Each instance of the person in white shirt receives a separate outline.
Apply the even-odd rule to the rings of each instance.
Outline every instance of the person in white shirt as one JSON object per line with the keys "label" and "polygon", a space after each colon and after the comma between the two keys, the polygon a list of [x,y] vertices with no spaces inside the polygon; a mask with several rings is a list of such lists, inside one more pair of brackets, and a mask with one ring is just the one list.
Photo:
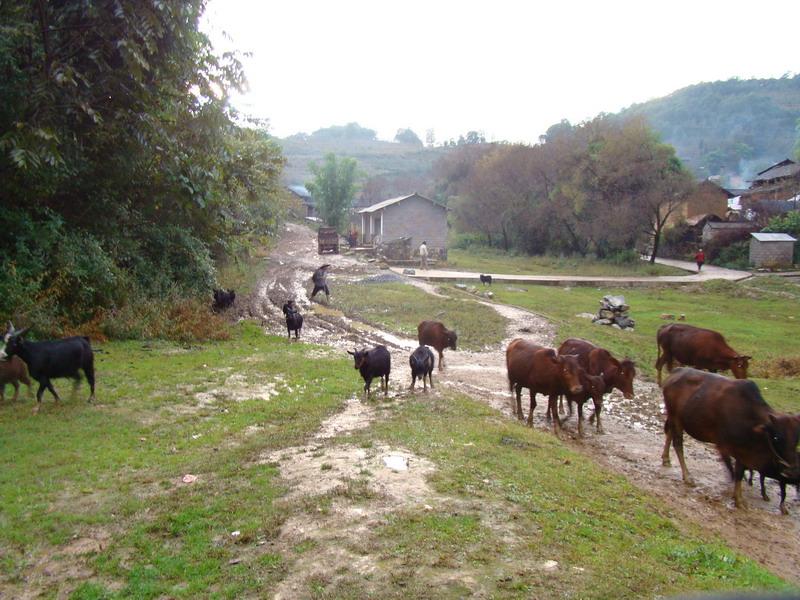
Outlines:
{"label": "person in white shirt", "polygon": [[427,261],[428,255],[427,242],[423,241],[419,248],[420,262],[420,268],[426,270],[427,270],[428,266]]}

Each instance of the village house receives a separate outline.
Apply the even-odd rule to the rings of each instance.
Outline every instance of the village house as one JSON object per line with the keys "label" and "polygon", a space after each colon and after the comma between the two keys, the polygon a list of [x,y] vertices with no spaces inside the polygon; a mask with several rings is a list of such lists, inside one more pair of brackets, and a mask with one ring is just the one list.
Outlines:
{"label": "village house", "polygon": [[732,193],[710,180],[704,180],[697,185],[692,193],[677,207],[668,220],[669,226],[685,220],[690,226],[704,225],[706,220],[721,220],[725,217],[728,210],[728,200],[733,197]]}
{"label": "village house", "polygon": [[358,210],[357,214],[360,219],[357,225],[361,239],[364,244],[380,245],[403,239],[412,254],[416,253],[420,244],[425,240],[432,256],[446,258],[447,238],[447,208],[415,192],[410,195],[388,199]]}
{"label": "village house", "polygon": [[775,213],[796,209],[800,198],[800,164],[789,159],[785,159],[758,173],[751,183],[751,187],[740,195],[741,206],[745,209],[750,209],[755,211]]}
{"label": "village house", "polygon": [[293,196],[302,202],[306,212],[305,217],[316,218],[318,217],[316,206],[316,202],[307,188],[303,185],[291,185],[286,187]]}

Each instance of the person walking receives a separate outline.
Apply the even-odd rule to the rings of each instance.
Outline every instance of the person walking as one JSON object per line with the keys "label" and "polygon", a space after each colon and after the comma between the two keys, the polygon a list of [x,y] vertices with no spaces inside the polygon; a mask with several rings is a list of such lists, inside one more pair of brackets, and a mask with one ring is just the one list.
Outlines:
{"label": "person walking", "polygon": [[427,242],[423,241],[419,248],[420,262],[420,269],[424,270],[428,270],[428,265],[427,261],[428,255]]}
{"label": "person walking", "polygon": [[697,265],[698,270],[698,274],[700,272],[703,265],[705,261],[705,255],[702,248],[700,248],[698,252],[695,254],[694,258]]}

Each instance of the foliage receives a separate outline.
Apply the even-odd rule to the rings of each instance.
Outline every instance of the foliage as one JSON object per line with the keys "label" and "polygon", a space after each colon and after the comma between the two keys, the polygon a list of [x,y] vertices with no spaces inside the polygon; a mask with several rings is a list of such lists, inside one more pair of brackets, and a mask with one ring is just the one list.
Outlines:
{"label": "foliage", "polygon": [[535,254],[550,252],[585,255],[594,254],[601,258],[632,248],[643,247],[649,237],[657,245],[663,226],[691,185],[691,179],[675,156],[672,148],[661,143],[641,119],[619,120],[602,116],[577,126],[563,122],[549,129],[541,144],[534,146],[503,144],[466,145],[442,158],[435,168],[440,193],[449,199],[459,232],[482,234],[488,244]]}
{"label": "foliage", "polygon": [[316,199],[318,211],[324,222],[342,232],[347,224],[348,212],[351,207],[357,187],[357,163],[353,158],[347,158],[337,159],[336,154],[330,153],[325,158],[324,162],[321,166],[315,163],[309,165],[314,177],[313,181],[307,182],[306,186]]}
{"label": "foliage", "polygon": [[417,135],[414,131],[409,128],[399,129],[398,130],[394,138],[395,142],[417,146],[423,146],[423,142]]}
{"label": "foliage", "polygon": [[15,1],[0,6],[3,25],[0,52],[5,84],[0,89],[0,214],[6,234],[0,242],[0,255],[12,281],[3,282],[7,293],[0,302],[1,316],[44,314],[74,322],[88,317],[98,309],[118,309],[129,295],[157,295],[176,286],[183,294],[207,293],[215,279],[210,253],[220,256],[230,251],[242,236],[274,230],[283,208],[276,197],[283,158],[259,122],[247,128],[236,125],[228,101],[229,91],[243,87],[244,75],[235,55],[215,56],[197,24],[206,1],[142,3],[132,0],[113,3],[71,0],[59,3]]}
{"label": "foliage", "polygon": [[775,79],[733,79],[689,86],[664,97],[632,106],[621,113],[623,117],[634,115],[643,115],[668,144],[675,146],[677,154],[702,178],[712,175],[738,175],[749,180],[758,171],[789,156],[795,144],[795,125],[799,117],[800,75]]}
{"label": "foliage", "polygon": [[720,247],[708,244],[708,250],[707,254],[710,256],[709,263],[728,268],[746,270],[750,267],[749,260],[749,251],[750,245],[748,240],[739,240]]}

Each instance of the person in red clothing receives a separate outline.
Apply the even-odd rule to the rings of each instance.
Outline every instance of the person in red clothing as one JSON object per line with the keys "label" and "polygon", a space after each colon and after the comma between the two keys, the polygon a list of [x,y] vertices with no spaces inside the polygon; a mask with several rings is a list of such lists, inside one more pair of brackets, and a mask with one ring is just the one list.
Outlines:
{"label": "person in red clothing", "polygon": [[698,269],[698,273],[699,273],[705,261],[705,256],[703,251],[702,248],[695,254],[694,258],[696,262]]}

